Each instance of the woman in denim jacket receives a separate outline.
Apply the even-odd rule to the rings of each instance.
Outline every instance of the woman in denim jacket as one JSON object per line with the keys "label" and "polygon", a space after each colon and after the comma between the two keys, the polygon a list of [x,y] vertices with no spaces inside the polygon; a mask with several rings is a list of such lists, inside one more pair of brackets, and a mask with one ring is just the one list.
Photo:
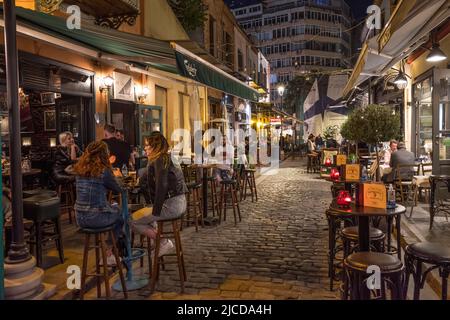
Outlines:
{"label": "woman in denim jacket", "polygon": [[[78,225],[82,228],[101,228],[114,225],[114,233],[117,241],[121,233],[123,220],[120,209],[117,205],[111,205],[108,200],[108,193],[111,191],[116,194],[122,192],[114,177],[109,159],[109,152],[106,143],[99,141],[90,143],[84,153],[74,167],[76,174],[76,186],[77,194],[75,206],[76,217]],[[114,258],[109,249],[108,251],[108,265]]]}

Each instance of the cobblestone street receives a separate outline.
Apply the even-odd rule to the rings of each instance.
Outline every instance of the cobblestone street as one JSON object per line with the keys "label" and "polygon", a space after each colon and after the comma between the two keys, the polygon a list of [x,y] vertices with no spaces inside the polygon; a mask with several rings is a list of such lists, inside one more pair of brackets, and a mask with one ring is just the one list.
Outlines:
{"label": "cobblestone street", "polygon": [[[232,215],[228,214],[227,221],[218,226],[201,228],[197,234],[193,227],[183,230],[182,234],[188,278],[184,295],[179,294],[179,286],[178,273],[172,264],[166,271],[161,271],[160,282],[156,292],[150,299],[305,299],[338,299],[338,293],[328,291],[327,262],[327,225],[324,212],[330,201],[329,183],[304,173],[305,166],[298,160],[288,160],[283,163],[277,175],[260,176],[257,180],[259,196],[259,202],[253,203],[248,199],[240,204],[243,220],[235,227]],[[132,299],[143,299],[137,291],[130,293]]]}

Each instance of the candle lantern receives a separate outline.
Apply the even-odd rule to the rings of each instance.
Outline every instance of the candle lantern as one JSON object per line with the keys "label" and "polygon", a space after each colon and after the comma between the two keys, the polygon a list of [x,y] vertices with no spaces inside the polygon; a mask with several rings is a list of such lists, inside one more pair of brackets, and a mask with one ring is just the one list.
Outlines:
{"label": "candle lantern", "polygon": [[345,190],[340,190],[337,197],[337,204],[340,206],[345,207],[349,207],[352,201],[352,198],[349,192]]}
{"label": "candle lantern", "polygon": [[340,173],[338,169],[334,168],[331,171],[330,178],[334,181],[339,181],[340,177]]}

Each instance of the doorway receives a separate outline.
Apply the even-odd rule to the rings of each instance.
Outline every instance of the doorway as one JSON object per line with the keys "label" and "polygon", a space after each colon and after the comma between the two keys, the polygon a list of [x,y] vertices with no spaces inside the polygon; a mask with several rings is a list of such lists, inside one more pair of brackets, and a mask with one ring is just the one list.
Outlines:
{"label": "doorway", "polygon": [[136,114],[136,105],[131,102],[113,100],[110,102],[111,112],[111,121],[115,128],[123,130],[124,132],[125,141],[131,145],[135,147],[138,143],[136,135],[136,120],[135,122]]}

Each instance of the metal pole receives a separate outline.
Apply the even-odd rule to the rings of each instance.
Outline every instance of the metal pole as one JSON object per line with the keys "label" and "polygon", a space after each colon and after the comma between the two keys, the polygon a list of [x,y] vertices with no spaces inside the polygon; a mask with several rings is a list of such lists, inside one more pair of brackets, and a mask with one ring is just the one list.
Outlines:
{"label": "metal pole", "polygon": [[12,242],[6,260],[9,263],[19,263],[27,260],[31,258],[27,247],[24,241],[23,210],[22,185],[21,152],[21,138],[19,96],[18,63],[18,59],[16,39],[16,21],[15,0],[5,0],[3,5],[4,9],[4,25],[6,62],[7,84],[7,101],[9,113],[9,134],[10,140],[9,144],[10,158],[10,180],[12,195]]}
{"label": "metal pole", "polygon": [[[3,208],[2,199],[3,201],[2,184],[2,179],[0,179],[0,193],[2,196],[0,199],[0,300],[4,300],[5,296],[4,291],[4,254],[3,231],[4,213],[2,209]],[[1,137],[0,135],[0,155],[1,153]],[[0,167],[0,173],[2,170],[1,165]]]}

